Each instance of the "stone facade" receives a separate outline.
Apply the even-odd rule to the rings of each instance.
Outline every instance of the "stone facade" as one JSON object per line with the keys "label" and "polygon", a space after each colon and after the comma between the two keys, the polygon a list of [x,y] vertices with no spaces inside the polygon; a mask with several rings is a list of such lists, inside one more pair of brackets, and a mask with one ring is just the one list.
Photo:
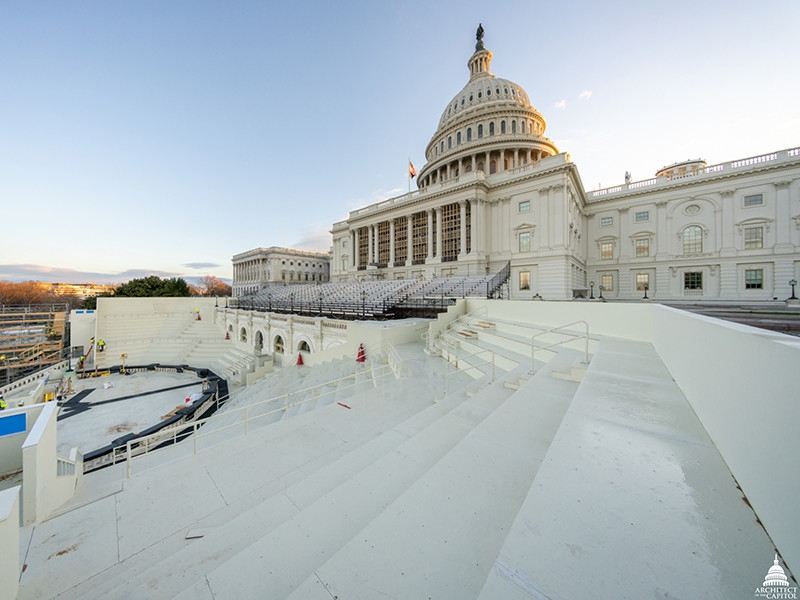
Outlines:
{"label": "stone facade", "polygon": [[615,299],[639,299],[646,293],[660,300],[758,301],[789,296],[789,280],[800,277],[800,148],[711,166],[699,159],[661,168],[654,179],[632,183],[628,175],[624,185],[586,193],[575,164],[544,135],[546,123],[519,85],[490,74],[491,53],[480,45],[468,62],[470,81],[448,104],[426,149],[426,165],[420,170],[415,191],[352,211],[346,220],[333,224],[331,280],[419,278],[496,272],[510,262],[509,297],[520,300],[538,294],[547,299],[558,300],[593,294]]}
{"label": "stone facade", "polygon": [[233,279],[232,292],[234,296],[239,296],[257,291],[269,283],[295,284],[300,283],[322,283],[330,281],[330,255],[325,253],[278,247],[259,248],[235,255],[232,260],[233,266]]}

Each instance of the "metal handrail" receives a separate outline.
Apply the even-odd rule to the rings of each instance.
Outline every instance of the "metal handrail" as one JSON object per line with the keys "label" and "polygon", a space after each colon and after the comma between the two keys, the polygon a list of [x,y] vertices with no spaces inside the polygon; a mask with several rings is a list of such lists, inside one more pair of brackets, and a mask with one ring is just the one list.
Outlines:
{"label": "metal handrail", "polygon": [[[491,382],[494,383],[495,379],[495,358],[496,354],[494,351],[487,349],[483,349],[476,352],[460,356],[455,353],[456,364],[454,373],[456,373],[460,370],[468,371],[467,370],[491,364],[492,368],[491,375]],[[467,369],[460,369],[457,365],[458,361],[470,358],[485,353],[489,353],[491,358],[482,363],[472,364],[471,363]],[[448,348],[447,353],[445,373],[445,390],[444,395],[445,397],[450,394],[449,386],[451,355],[450,351]]]}
{"label": "metal handrail", "polygon": [[[312,392],[342,381],[355,379],[355,373],[341,378],[329,381],[319,385],[292,391],[257,403],[232,410],[223,414],[215,414],[210,417],[174,426],[149,435],[127,441],[125,448],[126,472],[128,480],[131,476],[131,466],[133,458],[148,454],[158,450],[160,445],[171,438],[173,445],[177,444],[179,437],[184,438],[192,434],[193,444],[193,452],[197,454],[197,440],[201,437],[205,437],[243,424],[245,436],[248,432],[248,426],[250,422],[288,409],[356,386],[358,382],[346,387],[339,387],[327,393],[315,395]],[[242,420],[228,425],[224,425],[203,436],[199,432],[199,427],[207,423],[216,422],[241,412],[243,415]],[[248,416],[248,411],[268,403],[273,403],[282,399],[286,399],[284,405],[264,413]],[[377,374],[372,369],[373,381],[394,373],[390,365],[383,365]],[[310,392],[307,398],[291,403],[289,401],[290,396],[299,394],[305,392]],[[116,453],[115,451],[112,464],[116,464]]]}
{"label": "metal handrail", "polygon": [[559,332],[559,330],[581,324],[585,326],[585,333],[581,335],[567,332],[560,332],[559,335],[569,336],[569,339],[564,340],[537,348],[540,350],[547,350],[555,353],[552,348],[571,342],[576,338],[585,337],[584,362],[587,365],[589,361],[588,355],[589,339],[589,324],[582,320],[534,334],[531,339],[531,373],[535,372],[535,353],[537,349],[535,338],[544,334]]}

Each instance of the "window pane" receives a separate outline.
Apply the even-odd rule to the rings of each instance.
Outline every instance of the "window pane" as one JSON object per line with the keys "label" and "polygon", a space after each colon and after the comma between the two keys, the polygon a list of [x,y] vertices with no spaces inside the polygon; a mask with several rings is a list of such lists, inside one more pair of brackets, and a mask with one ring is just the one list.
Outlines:
{"label": "window pane", "polygon": [[649,290],[649,273],[636,273],[636,290],[641,291],[645,289],[647,285]]}
{"label": "window pane", "polygon": [[649,211],[645,211],[643,212],[639,212],[635,213],[635,221],[639,222],[644,221],[648,221],[649,219]]}
{"label": "window pane", "polygon": [[601,283],[603,290],[601,291],[613,291],[613,275],[609,274],[602,275]]}
{"label": "window pane", "polygon": [[745,228],[745,249],[758,249],[763,248],[763,227]]}
{"label": "window pane", "polygon": [[684,274],[684,290],[703,290],[702,279],[702,272],[688,272]]}
{"label": "window pane", "polygon": [[530,290],[530,271],[524,271],[519,273],[519,290]]}
{"label": "window pane", "polygon": [[745,289],[763,289],[763,269],[746,269],[745,272]]}
{"label": "window pane", "polygon": [[519,212],[526,212],[530,210],[530,201],[519,202]]}
{"label": "window pane", "polygon": [[601,244],[601,259],[606,260],[613,258],[613,242],[605,242]]}
{"label": "window pane", "polygon": [[530,236],[531,236],[530,232],[524,232],[519,234],[519,252],[530,252]]}
{"label": "window pane", "polygon": [[637,239],[635,242],[636,257],[645,257],[649,256],[649,239]]}
{"label": "window pane", "polygon": [[763,204],[763,194],[756,194],[754,195],[749,195],[744,197],[744,206],[752,206],[759,205]]}
{"label": "window pane", "polygon": [[613,224],[613,217],[604,217],[602,218],[601,219],[601,227],[605,227],[612,226]]}
{"label": "window pane", "polygon": [[698,226],[688,226],[683,233],[683,248],[684,254],[694,254],[702,252],[702,229]]}

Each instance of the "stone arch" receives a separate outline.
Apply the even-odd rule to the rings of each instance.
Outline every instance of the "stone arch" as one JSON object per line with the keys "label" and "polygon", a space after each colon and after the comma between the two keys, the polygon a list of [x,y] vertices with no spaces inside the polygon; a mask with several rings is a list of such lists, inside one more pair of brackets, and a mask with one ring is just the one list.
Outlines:
{"label": "stone arch", "polygon": [[302,352],[311,353],[311,349],[307,341],[305,340],[300,340],[297,346],[297,351]]}
{"label": "stone arch", "polygon": [[247,342],[248,338],[248,332],[246,327],[242,326],[240,329],[239,334],[239,341],[243,342]]}
{"label": "stone arch", "polygon": [[[295,336],[295,346],[296,350],[300,351],[304,351],[312,353],[317,351],[313,340],[307,335],[301,333]],[[301,348],[301,345],[308,349]]]}
{"label": "stone arch", "polygon": [[281,354],[285,354],[285,343],[283,337],[279,334],[274,337],[272,345],[274,352]]}
{"label": "stone arch", "polygon": [[255,345],[255,349],[260,352],[263,347],[265,337],[263,331],[259,330],[256,330],[254,339]]}

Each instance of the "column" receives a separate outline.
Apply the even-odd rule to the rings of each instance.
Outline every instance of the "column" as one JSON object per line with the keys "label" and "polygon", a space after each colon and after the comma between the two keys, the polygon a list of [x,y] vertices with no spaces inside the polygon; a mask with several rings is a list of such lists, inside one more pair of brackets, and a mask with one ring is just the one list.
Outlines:
{"label": "column", "polygon": [[655,203],[657,208],[656,243],[656,260],[666,260],[669,252],[669,234],[667,224],[667,201],[660,201]]}
{"label": "column", "polygon": [[776,189],[775,230],[775,253],[789,253],[793,252],[793,246],[791,236],[791,227],[793,220],[791,217],[789,188],[792,181],[787,180],[774,183]]}
{"label": "column", "polygon": [[389,252],[390,250],[389,259],[389,266],[394,266],[395,260],[395,219],[390,217],[389,222],[389,232],[390,240]]}
{"label": "column", "polygon": [[471,171],[474,172],[476,171],[476,156],[474,153],[471,157]]}
{"label": "column", "polygon": [[459,256],[462,256],[466,254],[466,200],[459,200],[460,212],[460,241]]}
{"label": "column", "polygon": [[368,266],[374,262],[373,255],[373,233],[374,225],[367,225],[368,244],[367,265]]}
{"label": "column", "polygon": [[433,257],[433,209],[427,209],[427,251],[426,262],[431,260]]}
{"label": "column", "polygon": [[442,256],[442,228],[441,207],[436,207],[435,211],[436,213],[436,255],[440,260]]}
{"label": "column", "polygon": [[471,255],[475,255],[477,252],[477,217],[479,204],[477,198],[469,200],[471,204],[470,219],[470,243]]}
{"label": "column", "polygon": [[484,171],[485,175],[489,175],[491,171],[490,168],[490,151],[487,150],[485,153],[485,160]]}
{"label": "column", "polygon": [[620,261],[629,259],[631,254],[631,241],[628,233],[630,226],[628,220],[629,207],[624,207],[619,209],[619,230],[620,234],[619,245],[619,257]]}
{"label": "column", "polygon": [[360,236],[359,231],[360,230],[356,229],[353,231],[354,235],[353,260],[352,263],[355,268],[359,267],[360,247]]}
{"label": "column", "polygon": [[412,266],[413,256],[413,241],[412,237],[413,229],[413,215],[410,213],[407,217],[407,255],[406,266]]}

